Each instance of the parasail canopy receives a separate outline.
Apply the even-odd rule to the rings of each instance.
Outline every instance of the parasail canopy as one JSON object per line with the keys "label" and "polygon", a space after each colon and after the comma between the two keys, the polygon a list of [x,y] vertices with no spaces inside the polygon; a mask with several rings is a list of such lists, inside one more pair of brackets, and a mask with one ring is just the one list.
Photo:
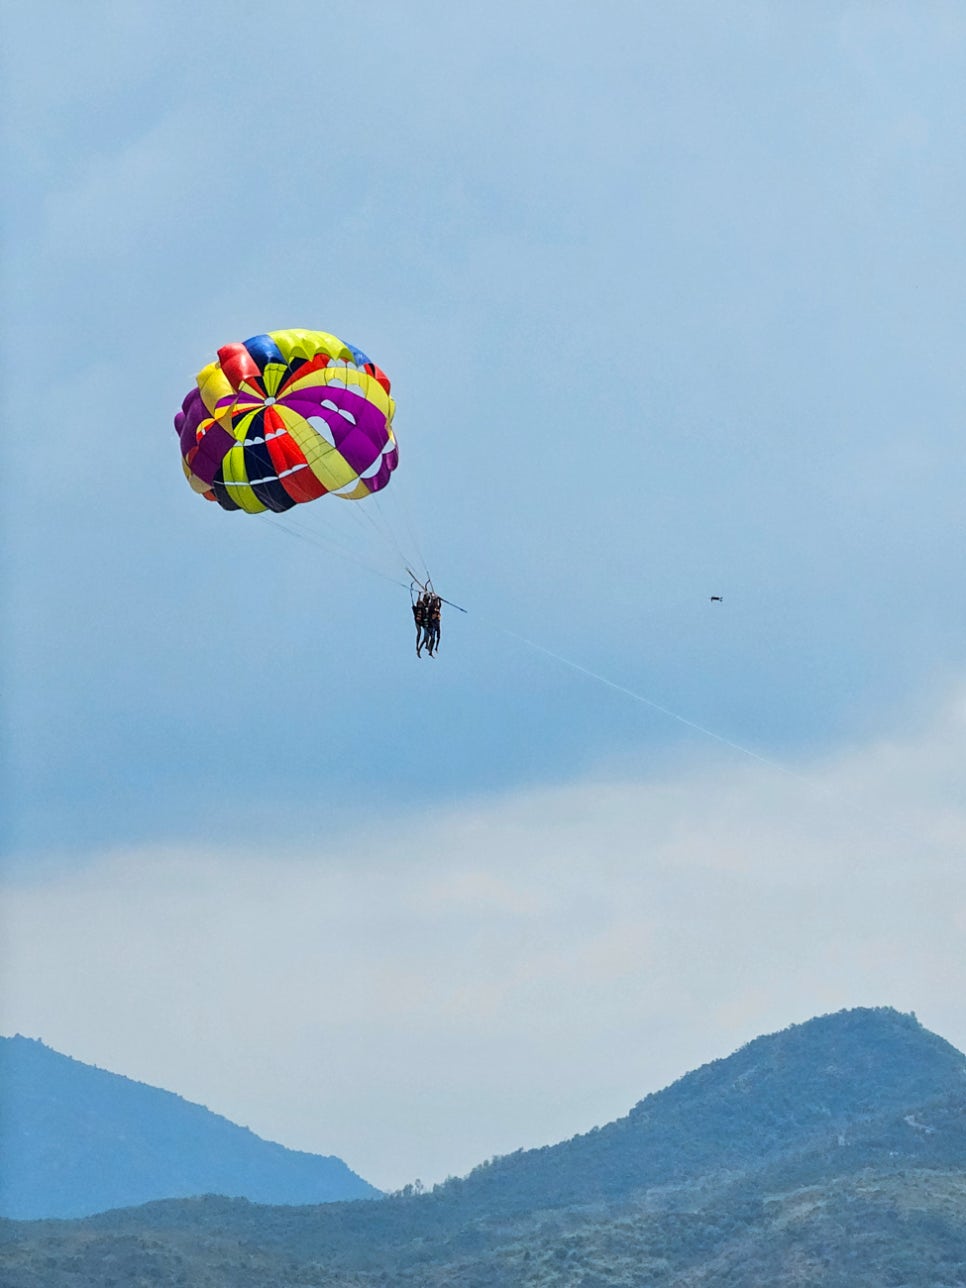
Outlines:
{"label": "parasail canopy", "polygon": [[191,488],[228,510],[281,512],[329,493],[356,501],[384,488],[399,460],[392,422],[395,407],[388,377],[360,350],[325,332],[282,329],[219,348],[217,360],[202,368],[173,423],[180,438],[183,468]]}

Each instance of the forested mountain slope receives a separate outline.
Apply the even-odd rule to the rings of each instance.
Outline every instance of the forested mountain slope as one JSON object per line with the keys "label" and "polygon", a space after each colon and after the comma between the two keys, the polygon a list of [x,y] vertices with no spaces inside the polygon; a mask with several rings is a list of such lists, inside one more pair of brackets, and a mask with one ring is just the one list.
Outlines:
{"label": "forested mountain slope", "polygon": [[245,1197],[262,1203],[314,1203],[377,1196],[378,1192],[349,1169],[339,1158],[297,1152],[255,1136],[252,1132],[174,1094],[98,1069],[53,1051],[41,1042],[18,1036],[0,1039],[0,1216],[27,1218],[80,1216],[157,1199],[215,1193]]}
{"label": "forested mountain slope", "polygon": [[851,1288],[966,1288],[966,1057],[908,1016],[882,1009],[844,1012],[765,1037],[649,1096],[620,1121],[555,1146],[500,1158],[425,1195],[405,1194],[374,1203],[345,1203],[309,1208],[265,1207],[219,1198],[160,1203],[65,1224],[6,1225],[0,1267],[10,1288],[95,1288],[108,1265],[116,1283],[178,1282],[210,1288],[413,1285],[423,1288],[605,1288],[624,1284],[659,1288],[773,1288],[773,1284]]}

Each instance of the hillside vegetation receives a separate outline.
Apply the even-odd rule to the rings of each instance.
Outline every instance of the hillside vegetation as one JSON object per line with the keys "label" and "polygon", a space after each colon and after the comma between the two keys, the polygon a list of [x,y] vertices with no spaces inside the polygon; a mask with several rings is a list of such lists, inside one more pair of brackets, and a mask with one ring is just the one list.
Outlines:
{"label": "hillside vegetation", "polygon": [[426,1288],[598,1288],[625,1285],[658,1288],[774,1288],[774,1284],[871,1288],[966,1288],[966,1058],[910,1017],[883,1009],[844,1012],[762,1038],[641,1101],[624,1119],[559,1145],[495,1160],[426,1194],[404,1193],[382,1201],[297,1208],[266,1207],[216,1197],[154,1204],[70,1223],[8,1224],[2,1231],[0,1270],[5,1288],[89,1288],[99,1285],[182,1284],[204,1288],[417,1285]]}

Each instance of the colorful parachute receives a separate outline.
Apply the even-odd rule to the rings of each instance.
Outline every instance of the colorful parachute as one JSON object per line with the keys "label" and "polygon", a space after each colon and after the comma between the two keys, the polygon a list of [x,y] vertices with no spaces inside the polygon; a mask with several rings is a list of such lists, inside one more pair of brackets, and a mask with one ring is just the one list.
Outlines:
{"label": "colorful parachute", "polygon": [[385,487],[399,459],[392,427],[394,408],[389,379],[364,353],[327,333],[283,329],[219,348],[217,361],[203,368],[173,422],[180,438],[184,472],[193,489],[229,510],[281,512],[329,493],[358,501]]}

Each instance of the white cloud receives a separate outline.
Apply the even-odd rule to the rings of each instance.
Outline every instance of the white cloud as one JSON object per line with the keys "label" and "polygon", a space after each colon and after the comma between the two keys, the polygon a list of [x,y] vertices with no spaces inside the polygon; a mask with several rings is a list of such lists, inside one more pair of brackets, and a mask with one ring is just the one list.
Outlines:
{"label": "white cloud", "polygon": [[966,1047],[962,939],[966,924],[966,806],[959,785],[966,744],[966,704],[959,692],[930,726],[811,767],[807,781],[752,766],[692,769],[649,781],[587,781],[477,803],[335,838],[313,852],[225,853],[213,848],[122,851],[100,855],[79,873],[7,888],[2,1029],[28,1033],[80,1058],[179,1092],[289,1145],[338,1154],[378,1185],[462,1172],[492,1153],[559,1139],[622,1114],[638,1097],[761,1032],[847,1005],[884,1004],[916,1010],[925,1024]]}
{"label": "white cloud", "polygon": [[[600,15],[560,25],[556,6],[382,10],[349,59],[320,64],[312,41],[286,48],[286,95],[276,103],[250,75],[261,31],[254,10],[142,4],[51,23],[54,6],[21,10],[9,93],[19,241],[9,350],[20,388],[70,419],[62,453],[20,462],[11,535],[24,571],[16,586],[16,759],[34,775],[13,800],[36,863],[42,837],[152,835],[210,807],[243,817],[268,746],[286,745],[291,783],[261,782],[264,811],[287,839],[277,852],[192,846],[105,851],[81,870],[7,888],[1,1021],[84,1059],[174,1089],[294,1146],[337,1152],[379,1185],[464,1170],[488,1154],[559,1138],[623,1112],[644,1093],[761,1031],[847,1004],[891,1002],[966,1046],[959,962],[965,923],[962,695],[928,728],[812,766],[808,783],[753,765],[595,778],[405,817],[297,851],[291,838],[315,825],[322,755],[336,799],[356,780],[398,792],[502,780],[643,746],[617,707],[560,687],[535,654],[514,660],[465,633],[433,678],[395,670],[381,616],[360,632],[386,670],[377,703],[339,725],[327,686],[313,696],[278,667],[271,712],[253,662],[306,640],[330,657],[345,640],[330,616],[338,574],[256,550],[255,532],[210,522],[183,488],[169,418],[212,344],[268,326],[317,320],[363,343],[394,374],[410,485],[422,496],[420,540],[480,618],[532,620],[555,646],[757,747],[854,728],[963,654],[953,531],[960,512],[957,315],[962,169],[947,123],[961,118],[960,8],[941,5],[924,25],[854,3],[842,17],[749,11],[740,25],[700,3],[672,16],[615,5],[629,37],[620,49],[594,41]],[[594,474],[583,448],[593,426],[610,424],[620,451]],[[225,701],[222,659],[241,658],[245,700]],[[402,758],[418,720],[425,756],[414,772]],[[201,807],[172,767],[187,747]],[[212,736],[170,714],[203,705]],[[704,594],[722,587],[728,611],[708,619]],[[246,542],[246,583],[234,584],[235,543]],[[249,583],[268,610],[251,622]]]}

